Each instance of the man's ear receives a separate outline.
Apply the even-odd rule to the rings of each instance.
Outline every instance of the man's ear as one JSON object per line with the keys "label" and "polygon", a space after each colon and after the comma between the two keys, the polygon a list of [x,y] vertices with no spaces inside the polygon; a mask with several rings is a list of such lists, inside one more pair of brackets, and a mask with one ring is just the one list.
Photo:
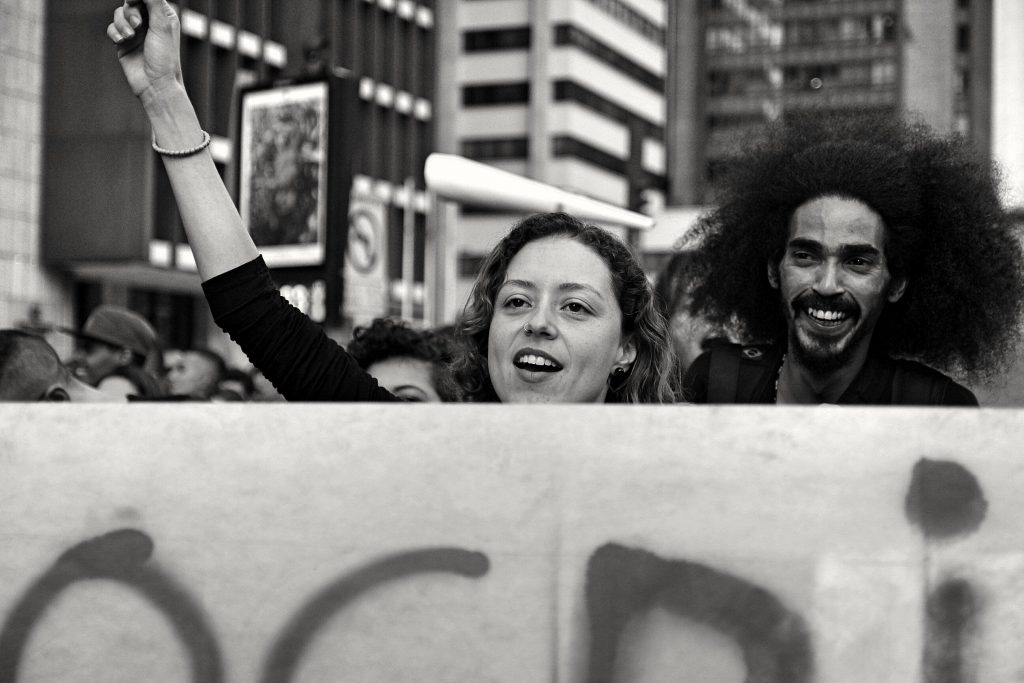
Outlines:
{"label": "man's ear", "polygon": [[893,278],[890,284],[887,298],[890,303],[895,303],[902,297],[905,292],[908,281],[906,277],[901,277],[897,278]]}
{"label": "man's ear", "polygon": [[770,262],[767,265],[767,275],[770,286],[774,289],[779,289],[779,278],[778,265]]}
{"label": "man's ear", "polygon": [[59,384],[55,384],[50,386],[40,400],[47,402],[68,402],[72,400],[66,388]]}

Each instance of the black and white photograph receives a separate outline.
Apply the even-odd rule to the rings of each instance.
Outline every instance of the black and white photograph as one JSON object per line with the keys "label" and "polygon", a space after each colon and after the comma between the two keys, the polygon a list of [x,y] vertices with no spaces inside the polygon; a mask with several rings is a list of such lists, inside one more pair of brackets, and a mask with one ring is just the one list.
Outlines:
{"label": "black and white photograph", "polygon": [[1023,0],[0,0],[0,683],[195,681],[205,683],[358,681],[362,683],[1021,683],[1024,679],[1024,514],[1024,68]]}

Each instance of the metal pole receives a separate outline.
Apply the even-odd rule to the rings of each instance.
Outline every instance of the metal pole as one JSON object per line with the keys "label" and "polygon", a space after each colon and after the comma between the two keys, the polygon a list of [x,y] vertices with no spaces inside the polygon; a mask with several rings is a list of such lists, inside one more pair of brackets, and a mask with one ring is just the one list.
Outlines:
{"label": "metal pole", "polygon": [[401,314],[403,319],[412,321],[414,312],[413,301],[415,255],[414,251],[415,247],[415,178],[407,177],[404,183],[403,232],[402,265],[402,293]]}

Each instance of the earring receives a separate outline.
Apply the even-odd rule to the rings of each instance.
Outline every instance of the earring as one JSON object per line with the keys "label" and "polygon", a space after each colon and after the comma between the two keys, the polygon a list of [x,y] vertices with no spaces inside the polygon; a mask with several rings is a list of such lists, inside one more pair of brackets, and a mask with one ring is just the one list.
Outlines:
{"label": "earring", "polygon": [[621,366],[617,366],[608,377],[607,384],[610,390],[616,392],[621,390],[624,386],[628,378],[628,372],[626,368]]}

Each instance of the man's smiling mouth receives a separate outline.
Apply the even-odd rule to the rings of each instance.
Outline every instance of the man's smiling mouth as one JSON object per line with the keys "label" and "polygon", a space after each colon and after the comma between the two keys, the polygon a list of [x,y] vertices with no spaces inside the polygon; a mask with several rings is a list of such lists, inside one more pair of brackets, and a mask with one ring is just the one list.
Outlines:
{"label": "man's smiling mouth", "polygon": [[844,311],[817,309],[808,307],[804,312],[816,322],[828,326],[836,326],[840,324],[848,318],[849,314]]}

